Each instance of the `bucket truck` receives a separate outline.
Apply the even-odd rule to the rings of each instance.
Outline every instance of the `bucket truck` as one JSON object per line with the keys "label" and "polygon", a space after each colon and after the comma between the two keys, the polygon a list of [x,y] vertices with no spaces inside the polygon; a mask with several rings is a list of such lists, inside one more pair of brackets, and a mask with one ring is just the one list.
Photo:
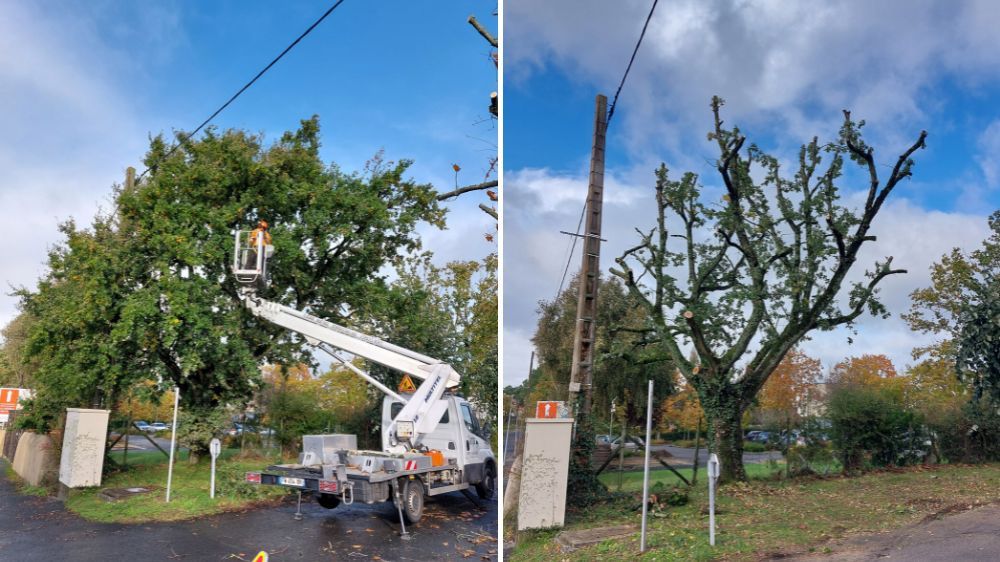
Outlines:
{"label": "bucket truck", "polygon": [[[255,290],[266,282],[266,263],[273,250],[265,246],[261,232],[254,241],[243,231],[236,233],[233,273],[241,284],[240,299],[253,315],[304,336],[307,342],[323,351],[385,394],[381,410],[381,451],[358,450],[356,435],[305,435],[298,463],[269,466],[265,471],[246,473],[246,481],[259,484],[284,486],[302,492],[313,493],[322,507],[330,509],[358,501],[368,504],[393,500],[402,520],[415,524],[422,517],[424,498],[450,492],[469,493],[473,487],[481,499],[492,499],[496,492],[497,463],[485,428],[480,425],[469,402],[456,392],[461,377],[449,364],[278,303],[259,298]],[[405,374],[397,393],[352,363],[345,354],[365,359]],[[411,376],[422,381],[418,386],[412,384]]]}

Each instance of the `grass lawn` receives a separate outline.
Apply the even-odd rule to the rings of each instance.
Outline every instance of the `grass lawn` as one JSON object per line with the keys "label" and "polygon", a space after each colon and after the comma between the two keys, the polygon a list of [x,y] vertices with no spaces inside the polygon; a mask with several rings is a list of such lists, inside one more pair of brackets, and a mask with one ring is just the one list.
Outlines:
{"label": "grass lawn", "polygon": [[[155,487],[153,492],[114,502],[106,502],[98,496],[99,488],[73,490],[66,504],[67,508],[87,519],[95,521],[130,523],[152,521],[175,521],[246,508],[261,502],[275,501],[286,494],[283,488],[251,485],[243,482],[245,471],[259,470],[277,461],[265,458],[234,458],[239,451],[232,449],[223,451],[217,464],[215,500],[209,497],[210,479],[210,458],[197,465],[188,465],[186,451],[176,458],[173,473],[170,504],[164,501],[167,478],[167,464],[165,456],[157,451],[128,452],[128,470],[104,478],[101,488]],[[116,461],[122,460],[119,451],[112,454]]]}
{"label": "grass lawn", "polygon": [[[785,469],[783,460],[774,466],[763,463],[746,464],[745,469],[751,479],[771,478],[778,474],[783,474]],[[659,463],[651,464],[650,475],[650,486],[660,482],[668,486],[683,484],[676,474],[667,469],[659,468]],[[628,471],[621,473],[622,487],[623,492],[642,492],[643,472],[639,471]],[[619,473],[609,466],[598,478],[612,491],[618,491]],[[676,470],[691,482],[693,475],[693,468],[679,468]],[[705,468],[699,468],[698,485],[706,483],[707,473]]]}
{"label": "grass lawn", "polygon": [[[857,533],[883,531],[916,523],[939,512],[965,509],[1000,500],[1000,464],[977,465],[952,465],[881,472],[854,478],[837,477],[786,481],[761,479],[722,487],[718,495],[717,545],[714,549],[708,546],[707,485],[702,474],[688,505],[650,514],[646,560],[751,560],[767,554],[829,550],[824,544],[830,539]],[[557,531],[520,532],[517,545],[510,559],[515,561],[588,560],[606,556],[631,557],[639,555],[639,533],[628,539],[604,543],[562,555],[553,541]],[[640,501],[633,497],[567,514],[567,530],[627,524],[639,525],[641,521]]]}

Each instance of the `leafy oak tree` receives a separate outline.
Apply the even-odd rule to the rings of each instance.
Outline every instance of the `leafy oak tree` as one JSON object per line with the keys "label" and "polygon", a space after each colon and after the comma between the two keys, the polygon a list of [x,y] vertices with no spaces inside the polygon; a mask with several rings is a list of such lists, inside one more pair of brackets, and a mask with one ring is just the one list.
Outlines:
{"label": "leafy oak tree", "polygon": [[[393,343],[414,349],[448,363],[462,376],[462,391],[476,406],[481,420],[489,427],[496,427],[498,375],[498,259],[494,252],[481,261],[456,261],[437,267],[425,255],[409,261],[401,270],[399,279],[393,283],[396,297],[385,309],[381,319]],[[401,375],[377,370],[387,384],[395,385]]]}
{"label": "leafy oak tree", "polygon": [[[204,415],[222,405],[245,403],[259,383],[259,365],[266,362],[289,364],[311,360],[301,338],[249,315],[238,298],[239,286],[230,273],[234,231],[251,227],[261,218],[271,223],[276,255],[268,262],[272,280],[261,296],[367,331],[378,328],[369,324],[392,290],[383,269],[400,261],[402,255],[421,248],[415,228],[423,222],[443,227],[444,213],[431,186],[418,184],[405,177],[409,161],[387,162],[376,156],[362,173],[347,174],[319,158],[319,120],[313,117],[269,147],[260,138],[241,131],[209,131],[198,141],[179,135],[179,147],[171,152],[162,138],[154,138],[145,161],[150,171],[140,183],[116,189],[113,214],[97,218],[90,230],[64,225],[65,242],[50,253],[49,272],[35,292],[22,291],[26,308],[37,316],[31,348],[43,364],[45,394],[78,404],[89,389],[96,389],[94,401],[112,404],[120,390],[139,380],[156,380],[161,388],[180,387],[182,407],[195,416]],[[59,386],[68,384],[75,391],[67,396]],[[208,445],[191,449],[194,457]]]}
{"label": "leafy oak tree", "polygon": [[967,303],[979,300],[979,295],[988,288],[989,280],[1000,277],[1000,211],[995,211],[988,221],[991,234],[983,243],[982,247],[968,252],[955,248],[930,267],[931,286],[915,290],[910,295],[912,300],[910,311],[902,316],[912,330],[938,335],[941,339],[929,346],[915,349],[913,354],[915,359],[923,358],[948,360],[954,362],[957,349],[955,342],[961,330],[960,317]]}
{"label": "leafy oak tree", "polygon": [[[719,158],[715,164],[725,191],[720,201],[707,200],[694,172],[673,181],[664,165],[656,171],[657,226],[641,234],[640,242],[619,257],[613,273],[620,277],[633,295],[642,299],[661,346],[697,391],[707,417],[712,445],[720,457],[723,481],[747,479],[742,460],[742,415],[787,352],[811,332],[851,324],[867,310],[878,317],[886,313],[876,296],[877,285],[885,276],[904,272],[891,267],[891,257],[875,264],[864,282],[853,283],[843,304],[837,297],[864,244],[875,239],[869,233],[874,219],[897,184],[912,174],[914,153],[925,146],[926,131],[896,159],[887,178],[880,178],[874,152],[861,137],[862,122],[854,122],[847,111],[837,141],[822,146],[816,138],[801,147],[793,174],[786,174],[779,160],[752,144],[748,148],[739,128],[725,128],[720,112],[724,101],[715,96],[711,103],[715,127],[708,136],[718,144]],[[869,175],[864,207],[856,212],[841,205],[838,184],[848,158]],[[686,345],[697,353],[697,361],[686,358]]]}

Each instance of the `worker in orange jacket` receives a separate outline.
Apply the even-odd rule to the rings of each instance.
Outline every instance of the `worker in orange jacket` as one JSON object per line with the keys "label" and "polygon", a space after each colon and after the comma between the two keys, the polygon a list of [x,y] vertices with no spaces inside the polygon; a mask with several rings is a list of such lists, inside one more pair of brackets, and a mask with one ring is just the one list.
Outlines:
{"label": "worker in orange jacket", "polygon": [[257,227],[249,233],[247,246],[248,250],[247,255],[247,259],[244,267],[247,269],[257,269],[258,251],[264,251],[266,246],[270,246],[272,241],[271,236],[268,230],[269,225],[266,220],[261,219],[258,223]]}

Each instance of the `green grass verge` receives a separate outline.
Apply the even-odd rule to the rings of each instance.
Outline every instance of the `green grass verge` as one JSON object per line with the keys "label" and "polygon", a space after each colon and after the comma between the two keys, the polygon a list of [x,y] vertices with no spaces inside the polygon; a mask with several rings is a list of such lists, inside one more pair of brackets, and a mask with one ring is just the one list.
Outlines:
{"label": "green grass verge", "polygon": [[[247,508],[263,502],[273,502],[286,494],[285,490],[277,487],[248,485],[243,481],[245,472],[261,469],[277,460],[261,458],[234,458],[239,450],[225,450],[217,464],[215,500],[209,497],[210,479],[210,463],[208,459],[196,465],[188,465],[186,452],[178,455],[174,466],[170,503],[164,502],[168,468],[164,455],[157,451],[128,452],[128,470],[110,475],[104,479],[101,488],[154,487],[154,492],[115,502],[106,502],[98,496],[99,487],[72,491],[66,505],[68,509],[91,521],[131,523],[154,521],[176,521]],[[114,456],[122,457],[117,451]]]}
{"label": "green grass verge", "polygon": [[[773,466],[765,463],[756,464],[746,464],[745,468],[749,478],[754,479],[772,478],[784,473],[784,463],[780,462]],[[621,472],[622,492],[641,492],[643,480],[643,471]],[[651,466],[659,466],[658,462],[656,465],[651,465],[650,476],[650,482],[651,486],[659,482],[668,485],[682,485],[683,483],[671,470],[659,468],[654,470]],[[619,491],[619,473],[609,467],[599,476],[599,480],[603,483],[612,491]],[[676,470],[691,482],[693,475],[693,468],[680,468]],[[705,483],[706,471],[703,467],[699,469],[698,480],[699,484]]]}
{"label": "green grass verge", "polygon": [[[717,547],[708,546],[707,517],[707,485],[700,474],[698,487],[692,491],[689,504],[650,514],[646,560],[753,560],[765,554],[823,551],[830,549],[828,540],[858,533],[884,531],[916,523],[934,514],[1000,501],[1000,464],[978,465],[953,465],[871,473],[860,477],[792,480],[757,480],[723,486],[718,495]],[[624,540],[606,542],[568,554],[560,553],[554,541],[555,531],[520,532],[510,561],[591,560],[609,555],[629,558],[639,555],[639,533]],[[640,525],[641,518],[640,502],[634,493],[625,498],[569,514],[566,528],[570,530],[628,524]]]}
{"label": "green grass verge", "polygon": [[4,463],[5,478],[13,484],[18,493],[25,495],[30,495],[40,497],[44,497],[48,496],[48,490],[44,487],[30,485],[15,472],[10,463]]}

